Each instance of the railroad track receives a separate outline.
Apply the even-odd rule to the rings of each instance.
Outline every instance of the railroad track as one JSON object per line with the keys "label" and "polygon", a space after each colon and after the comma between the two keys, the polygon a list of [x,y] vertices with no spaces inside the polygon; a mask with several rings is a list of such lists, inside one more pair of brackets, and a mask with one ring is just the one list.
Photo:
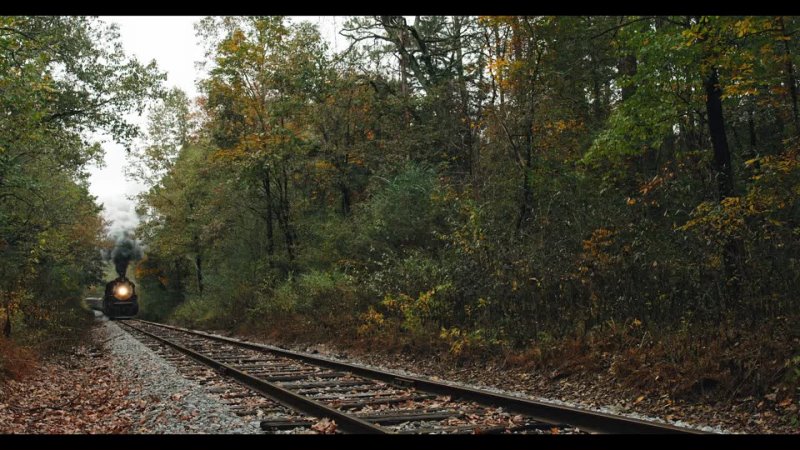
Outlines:
{"label": "railroad track", "polygon": [[213,377],[235,379],[239,384],[232,388],[217,388],[240,415],[255,415],[261,419],[261,429],[270,432],[314,430],[324,432],[418,434],[478,434],[501,433],[527,434],[625,433],[650,434],[701,433],[697,430],[546,403],[369,368],[321,357],[183,328],[137,320],[117,322],[148,345],[169,347],[174,362],[188,358],[207,367],[189,369],[194,374],[201,373],[201,383]]}

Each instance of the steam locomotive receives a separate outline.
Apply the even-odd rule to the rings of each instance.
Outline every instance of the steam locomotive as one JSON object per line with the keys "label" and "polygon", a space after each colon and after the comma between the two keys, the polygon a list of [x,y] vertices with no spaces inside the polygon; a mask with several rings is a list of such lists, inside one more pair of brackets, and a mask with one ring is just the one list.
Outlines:
{"label": "steam locomotive", "polygon": [[105,315],[111,319],[132,318],[138,313],[139,306],[135,288],[135,284],[123,276],[122,276],[107,283],[102,303],[102,310]]}

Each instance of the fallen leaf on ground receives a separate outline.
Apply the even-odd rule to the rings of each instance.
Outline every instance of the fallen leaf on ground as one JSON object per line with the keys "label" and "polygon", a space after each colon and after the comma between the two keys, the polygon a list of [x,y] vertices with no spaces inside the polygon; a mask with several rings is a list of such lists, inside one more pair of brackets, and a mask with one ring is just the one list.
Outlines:
{"label": "fallen leaf on ground", "polygon": [[312,424],[311,429],[323,434],[331,434],[335,433],[337,427],[335,421],[332,421],[326,418],[323,418],[313,425]]}

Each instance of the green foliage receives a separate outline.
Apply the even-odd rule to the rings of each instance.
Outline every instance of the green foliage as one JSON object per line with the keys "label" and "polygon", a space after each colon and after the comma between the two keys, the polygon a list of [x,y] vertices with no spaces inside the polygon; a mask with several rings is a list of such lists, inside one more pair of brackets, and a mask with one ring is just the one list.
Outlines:
{"label": "green foliage", "polygon": [[144,320],[161,321],[165,320],[179,304],[183,302],[185,295],[183,281],[190,272],[187,261],[180,259],[173,260],[171,264],[160,260],[157,252],[151,251],[136,266],[133,278],[137,286],[140,310],[138,316]]}
{"label": "green foliage", "polygon": [[386,309],[389,313],[398,314],[402,322],[402,328],[414,335],[422,335],[426,325],[430,324],[432,321],[442,317],[442,301],[441,297],[446,296],[448,292],[452,289],[452,286],[446,284],[437,286],[424,292],[420,292],[416,298],[403,293],[397,294],[396,296],[388,295],[383,299],[380,305]]}
{"label": "green foliage", "polygon": [[793,357],[786,362],[787,372],[786,376],[788,381],[796,385],[800,385],[800,355]]}
{"label": "green foliage", "polygon": [[[798,265],[798,124],[789,75],[796,72],[796,18],[714,17],[421,17],[413,20],[383,16],[349,20],[344,33],[354,38],[350,52],[332,56],[313,27],[274,17],[208,18],[199,27],[214,68],[203,82],[196,127],[186,114],[186,100],[176,93],[156,111],[142,162],[154,175],[150,190],[140,198],[141,233],[149,249],[151,277],[142,279],[143,289],[164,289],[152,314],[195,325],[295,329],[381,340],[397,337],[445,345],[456,355],[529,347],[541,360],[555,356],[560,339],[598,343],[604,335],[617,346],[642,345],[646,336],[671,333],[685,341],[709,324],[739,327],[797,315]],[[717,72],[735,187],[720,200],[717,180],[721,173],[711,138],[705,83]],[[637,350],[613,367],[634,378],[643,354]]]}
{"label": "green foliage", "polygon": [[411,164],[390,180],[381,180],[377,182],[382,184],[364,207],[363,213],[367,235],[373,240],[387,246],[394,251],[416,247],[430,250],[437,243],[436,233],[441,231],[443,227],[443,211],[435,206],[434,197],[437,193],[436,176],[433,170]]}
{"label": "green foliage", "polygon": [[175,320],[188,326],[197,328],[214,329],[231,326],[236,323],[236,319],[229,314],[227,310],[227,305],[221,298],[192,298],[180,304],[173,312],[171,317]]}
{"label": "green foliage", "polygon": [[490,353],[492,350],[505,347],[507,343],[495,336],[497,332],[493,329],[489,330],[481,328],[478,328],[471,331],[465,331],[456,327],[451,328],[442,328],[439,337],[449,344],[449,352],[455,356],[460,356],[466,353],[474,355],[484,353]]}
{"label": "green foliage", "polygon": [[94,132],[105,131],[119,142],[129,145],[138,134],[138,128],[126,120],[125,113],[133,110],[141,113],[148,100],[160,93],[159,81],[165,77],[157,71],[154,62],[146,66],[124,55],[116,28],[105,26],[100,20],[82,17],[0,17],[0,132],[0,292],[0,315],[4,322],[4,334],[15,335],[48,349],[58,347],[78,338],[92,316],[80,308],[79,301],[85,287],[100,281],[102,270],[99,248],[103,245],[105,228],[96,199],[89,195],[86,168],[88,164],[102,161],[102,147],[86,138]]}
{"label": "green foliage", "polygon": [[308,317],[331,315],[337,314],[345,310],[357,309],[359,296],[351,277],[337,272],[325,272],[311,271],[295,278],[291,278],[274,289],[271,296],[260,298],[252,310],[250,317],[260,317],[274,315],[300,314]]}

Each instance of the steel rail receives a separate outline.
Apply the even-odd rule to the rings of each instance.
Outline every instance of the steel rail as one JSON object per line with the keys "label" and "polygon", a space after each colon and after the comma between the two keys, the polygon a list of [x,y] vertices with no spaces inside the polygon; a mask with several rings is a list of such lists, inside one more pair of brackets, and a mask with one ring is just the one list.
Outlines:
{"label": "steel rail", "polygon": [[368,378],[408,387],[413,387],[421,391],[474,401],[482,404],[505,408],[516,413],[527,415],[536,420],[555,425],[568,424],[590,433],[607,434],[708,434],[703,431],[633,418],[542,402],[423,378],[399,374],[298,352],[268,345],[249,342],[196,330],[141,320],[137,321],[164,328],[200,336],[241,347],[260,351],[264,351],[299,360],[316,365],[347,371]]}
{"label": "steel rail", "polygon": [[152,338],[204,364],[209,366],[251,388],[263,395],[267,396],[288,407],[318,417],[326,417],[334,420],[339,428],[347,432],[363,434],[387,434],[391,431],[342,412],[309,398],[304,397],[274,384],[252,376],[231,366],[206,356],[200,353],[128,323],[124,323],[124,325]]}

